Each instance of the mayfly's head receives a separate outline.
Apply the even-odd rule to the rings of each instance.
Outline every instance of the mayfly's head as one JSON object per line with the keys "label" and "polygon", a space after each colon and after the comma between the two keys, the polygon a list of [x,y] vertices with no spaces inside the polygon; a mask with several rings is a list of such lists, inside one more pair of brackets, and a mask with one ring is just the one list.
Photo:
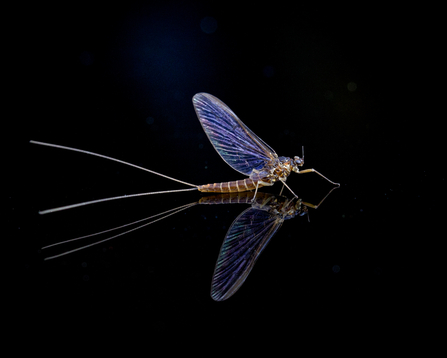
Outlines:
{"label": "mayfly's head", "polygon": [[302,157],[295,156],[293,161],[292,170],[297,173],[299,172],[299,168],[297,167],[300,167],[304,165],[304,147],[302,147]]}
{"label": "mayfly's head", "polygon": [[297,156],[295,156],[293,162],[292,166],[292,170],[297,173],[299,172],[299,168],[297,167],[300,167],[304,165],[304,159]]}

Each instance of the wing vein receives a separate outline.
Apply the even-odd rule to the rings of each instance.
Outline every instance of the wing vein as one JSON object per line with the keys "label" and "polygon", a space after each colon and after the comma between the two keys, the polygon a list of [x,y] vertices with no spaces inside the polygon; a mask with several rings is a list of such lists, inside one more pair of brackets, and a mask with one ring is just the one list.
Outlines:
{"label": "wing vein", "polygon": [[218,153],[226,163],[239,172],[248,176],[252,173],[253,169],[259,170],[272,160],[277,157],[275,151],[264,142],[255,134],[221,101],[212,95],[204,93],[198,93],[193,98],[193,104],[199,120],[210,141]]}

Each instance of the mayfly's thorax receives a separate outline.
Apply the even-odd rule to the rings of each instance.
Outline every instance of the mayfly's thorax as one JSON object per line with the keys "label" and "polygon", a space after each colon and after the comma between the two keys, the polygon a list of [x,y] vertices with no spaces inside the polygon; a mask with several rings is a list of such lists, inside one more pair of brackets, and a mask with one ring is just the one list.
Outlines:
{"label": "mayfly's thorax", "polygon": [[285,157],[279,157],[276,164],[275,168],[274,173],[278,178],[279,180],[284,181],[285,181],[292,171],[293,160],[291,158]]}
{"label": "mayfly's thorax", "polygon": [[295,198],[289,202],[281,208],[280,213],[282,218],[285,220],[291,219],[297,216],[302,216],[306,214],[307,212],[307,208],[304,204],[303,206],[301,199],[296,199],[298,200],[294,201]]}
{"label": "mayfly's thorax", "polygon": [[281,181],[285,181],[292,171],[294,167],[294,163],[293,159],[286,157],[278,157],[273,160],[260,170],[255,170],[255,168],[249,177],[253,180],[262,180],[267,181],[273,184],[275,182],[279,180]]}
{"label": "mayfly's thorax", "polygon": [[274,209],[274,213],[279,216],[284,220],[288,220],[297,216],[302,216],[307,213],[307,206],[303,205],[301,199],[292,198],[292,200],[288,200],[280,202],[276,207],[271,208]]}
{"label": "mayfly's thorax", "polygon": [[307,212],[307,208],[303,205],[301,199],[292,198],[291,200],[281,196],[279,197],[269,197],[268,199],[261,202],[256,201],[252,203],[252,206],[260,210],[268,211],[271,214],[279,217],[283,220],[287,220],[295,217],[296,216],[302,216]]}

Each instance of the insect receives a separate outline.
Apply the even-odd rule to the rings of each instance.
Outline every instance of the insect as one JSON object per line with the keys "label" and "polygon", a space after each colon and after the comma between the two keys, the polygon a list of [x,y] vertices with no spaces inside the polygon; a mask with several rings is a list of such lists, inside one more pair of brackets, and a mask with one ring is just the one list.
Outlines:
{"label": "insect", "polygon": [[211,287],[211,297],[216,301],[223,301],[232,296],[242,285],[250,273],[260,255],[275,234],[281,227],[285,220],[291,219],[297,216],[302,216],[308,214],[308,207],[316,209],[332,191],[334,187],[317,206],[295,198],[289,199],[283,196],[275,196],[269,193],[260,193],[255,197],[253,192],[243,193],[228,193],[202,198],[198,203],[203,204],[216,204],[239,203],[251,204],[251,206],[242,212],[233,222],[227,232],[221,247],[214,271]]}
{"label": "insect", "polygon": [[202,127],[216,150],[227,164],[237,171],[250,177],[242,180],[202,185],[198,186],[198,190],[204,192],[239,192],[255,189],[255,196],[258,189],[263,186],[271,186],[278,181],[288,188],[295,197],[298,196],[284,183],[292,171],[301,174],[313,172],[318,174],[334,185],[340,185],[333,182],[314,169],[298,170],[304,163],[304,154],[302,158],[297,156],[293,158],[279,157],[274,150],[255,134],[232,112],[230,108],[217,98],[207,93],[198,93],[193,98],[194,107]]}
{"label": "insect", "polygon": [[89,204],[112,200],[137,196],[193,190],[198,190],[202,192],[239,192],[255,190],[254,199],[259,188],[265,186],[270,186],[279,181],[296,197],[298,197],[285,182],[292,171],[301,174],[314,172],[336,186],[341,185],[332,181],[314,169],[298,170],[304,163],[304,150],[301,158],[297,156],[291,158],[278,156],[274,150],[255,134],[233,113],[229,107],[217,98],[207,93],[199,93],[193,96],[193,104],[200,123],[212,144],[222,159],[234,169],[249,177],[241,180],[227,182],[199,185],[188,183],[142,167],[113,158],[84,150],[36,141],[30,141],[30,143],[70,150],[92,155],[122,163],[181,183],[194,188],[184,189],[134,194],[102,199],[45,210],[40,212],[42,214],[76,207]]}
{"label": "insect", "polygon": [[245,192],[221,193],[202,197],[199,201],[191,203],[130,223],[99,232],[63,241],[43,247],[42,250],[67,244],[73,244],[85,239],[113,232],[125,228],[133,227],[117,234],[113,234],[103,239],[45,258],[46,261],[73,253],[113,239],[142,228],[197,205],[246,204],[251,205],[236,217],[225,235],[215,267],[211,285],[211,297],[216,301],[223,301],[232,296],[243,284],[253,268],[258,258],[272,238],[279,230],[284,222],[297,216],[303,216],[308,214],[308,208],[317,209],[336,187],[333,187],[317,206],[296,198],[290,199],[284,196],[276,196],[270,193],[258,192],[255,198],[253,191]]}

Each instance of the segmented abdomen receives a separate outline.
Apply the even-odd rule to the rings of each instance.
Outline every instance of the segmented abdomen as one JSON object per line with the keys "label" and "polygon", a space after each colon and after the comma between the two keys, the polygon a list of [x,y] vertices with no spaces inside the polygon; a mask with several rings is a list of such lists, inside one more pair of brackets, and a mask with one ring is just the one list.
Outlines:
{"label": "segmented abdomen", "polygon": [[[198,186],[198,190],[202,192],[241,192],[256,189],[256,182],[249,178],[241,180],[228,182],[209,184]],[[259,182],[258,185],[258,189],[264,185]]]}

